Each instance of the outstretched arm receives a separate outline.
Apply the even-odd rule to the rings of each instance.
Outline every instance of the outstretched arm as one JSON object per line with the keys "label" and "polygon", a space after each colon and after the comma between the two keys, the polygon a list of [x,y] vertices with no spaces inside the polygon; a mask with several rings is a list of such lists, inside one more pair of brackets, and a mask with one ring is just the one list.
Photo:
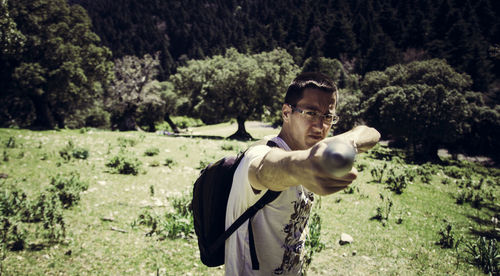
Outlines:
{"label": "outstretched arm", "polygon": [[342,190],[355,180],[357,176],[357,170],[353,167],[350,172],[340,177],[334,176],[321,165],[323,161],[323,153],[327,147],[327,143],[333,139],[343,139],[347,141],[354,141],[360,153],[372,148],[378,142],[380,135],[375,129],[364,126],[360,126],[343,134],[322,140],[309,149],[297,151],[285,151],[281,149],[273,148],[267,154],[260,158],[255,159],[250,165],[249,172],[249,181],[253,188],[259,190],[268,189],[278,191],[286,190],[290,187],[295,186],[302,185],[312,192],[321,195],[331,194]]}

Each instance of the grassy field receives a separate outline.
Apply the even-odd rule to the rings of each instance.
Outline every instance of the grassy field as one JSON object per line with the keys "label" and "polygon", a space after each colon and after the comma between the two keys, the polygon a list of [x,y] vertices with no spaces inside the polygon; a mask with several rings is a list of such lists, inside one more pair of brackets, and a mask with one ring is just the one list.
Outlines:
{"label": "grassy field", "polygon": [[[89,186],[80,193],[80,200],[73,206],[62,211],[66,229],[65,235],[56,242],[41,242],[40,223],[19,222],[27,230],[26,244],[22,250],[9,250],[3,245],[2,275],[223,275],[223,267],[207,268],[199,260],[196,239],[192,233],[179,238],[169,238],[145,223],[144,214],[165,218],[164,214],[175,211],[172,198],[186,198],[200,170],[207,163],[246,148],[251,143],[201,138],[207,136],[223,137],[235,132],[236,125],[226,124],[196,128],[182,137],[172,137],[151,133],[102,131],[93,129],[50,131],[39,131],[0,129],[0,184],[3,190],[15,187],[25,192],[29,199],[34,199],[46,190],[57,176],[76,175]],[[439,165],[411,165],[392,155],[391,150],[383,147],[357,157],[357,167],[361,171],[352,188],[320,199],[315,209],[322,219],[321,240],[325,247],[321,252],[315,254],[308,270],[308,275],[481,275],[482,269],[469,263],[470,255],[465,251],[481,236],[499,239],[498,219],[500,214],[498,183],[500,174],[498,169],[486,169],[461,162],[452,168]],[[138,174],[119,174],[106,164],[115,156],[125,156],[137,160]],[[402,175],[403,169],[416,175],[413,180],[404,179],[408,185],[400,195],[386,188],[392,173]],[[258,123],[250,123],[247,130],[256,138],[278,133],[277,129],[262,126]],[[339,239],[342,232],[352,235],[354,242],[340,246]],[[63,154],[77,150],[89,152],[86,158]],[[452,237],[452,248],[446,249],[437,243],[444,238],[449,242]],[[379,184],[371,171],[386,172]],[[449,225],[452,231],[439,233]],[[465,197],[461,205],[456,202]],[[447,176],[444,171],[457,177]]]}

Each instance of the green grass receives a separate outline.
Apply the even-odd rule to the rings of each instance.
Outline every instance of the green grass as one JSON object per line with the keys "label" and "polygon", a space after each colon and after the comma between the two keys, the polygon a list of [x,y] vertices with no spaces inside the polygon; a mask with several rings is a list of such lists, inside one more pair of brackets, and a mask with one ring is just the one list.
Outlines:
{"label": "green grass", "polygon": [[[223,268],[207,268],[200,261],[195,238],[171,240],[145,236],[149,229],[142,226],[131,227],[133,223],[146,208],[160,215],[173,209],[166,197],[190,190],[199,173],[200,162],[213,161],[247,147],[251,142],[163,136],[149,133],[90,130],[32,131],[26,130],[0,129],[0,173],[9,175],[6,180],[0,180],[0,184],[14,183],[31,197],[36,195],[50,185],[50,179],[58,173],[66,174],[75,171],[89,184],[88,190],[82,193],[78,204],[64,211],[68,234],[63,242],[40,250],[9,251],[3,263],[4,275],[85,275],[89,274],[116,275],[223,275]],[[354,192],[349,194],[342,192],[322,198],[319,213],[323,220],[321,240],[327,247],[315,254],[308,272],[312,275],[437,275],[449,274],[469,275],[482,273],[480,269],[467,263],[463,245],[459,245],[458,250],[444,249],[435,244],[440,238],[438,232],[450,223],[453,235],[466,241],[477,239],[478,233],[495,233],[490,217],[499,213],[500,207],[497,202],[488,201],[481,209],[472,208],[469,204],[457,205],[454,197],[460,188],[455,184],[442,184],[443,173],[438,172],[429,184],[423,184],[418,176],[399,196],[391,192],[384,185],[371,182],[370,168],[385,161],[369,159],[366,154],[358,157],[367,166],[356,180]],[[105,164],[109,159],[123,150],[142,161],[140,173],[136,176],[113,173]],[[193,135],[228,136],[236,130],[235,124],[212,125],[193,129]],[[386,224],[371,219],[381,202],[378,194],[382,192],[390,196],[394,204]],[[71,140],[75,147],[87,149],[89,153],[87,159],[72,158],[67,162],[58,153],[68,144]],[[248,131],[256,138],[278,133],[277,129],[248,127]],[[354,239],[354,243],[341,246],[338,241],[342,232],[350,234]],[[158,155],[148,156],[143,153],[150,148],[159,148]],[[16,145],[7,147],[8,141],[13,136]],[[167,159],[176,161],[172,166],[164,166]],[[122,229],[124,233],[110,229]],[[151,197],[151,186],[155,195]]]}

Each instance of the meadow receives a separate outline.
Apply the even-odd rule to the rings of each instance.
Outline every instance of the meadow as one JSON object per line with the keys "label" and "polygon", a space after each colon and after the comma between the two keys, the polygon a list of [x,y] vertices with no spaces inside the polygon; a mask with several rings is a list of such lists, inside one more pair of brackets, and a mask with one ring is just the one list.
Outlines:
{"label": "meadow", "polygon": [[[226,155],[234,155],[253,143],[220,139],[236,131],[236,124],[224,124],[194,128],[191,132],[178,137],[146,132],[117,132],[94,129],[39,131],[0,128],[0,200],[2,227],[1,275],[223,275],[223,267],[207,268],[200,261],[195,237],[187,208],[193,183],[204,166]],[[499,170],[467,162],[444,159],[441,164],[416,164],[406,161],[401,151],[380,145],[367,153],[357,155],[356,166],[360,172],[357,180],[348,189],[332,195],[317,198],[314,212],[320,218],[314,223],[315,243],[311,244],[312,260],[307,270],[307,275],[480,275],[486,272],[498,273],[498,240],[500,235]],[[252,122],[247,124],[247,130],[256,138],[277,134],[279,130]],[[338,242],[343,232],[352,236],[353,242],[342,245]]]}

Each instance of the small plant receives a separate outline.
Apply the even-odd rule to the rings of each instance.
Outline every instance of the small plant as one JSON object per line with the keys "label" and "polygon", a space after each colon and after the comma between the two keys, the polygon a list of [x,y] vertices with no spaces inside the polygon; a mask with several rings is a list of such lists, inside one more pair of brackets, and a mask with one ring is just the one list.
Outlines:
{"label": "small plant", "polygon": [[325,244],[321,240],[321,228],[322,222],[321,218],[317,212],[313,212],[309,220],[309,232],[307,237],[305,243],[306,252],[304,258],[304,271],[308,271],[307,270],[312,261],[313,255],[320,252],[325,248]]}
{"label": "small plant", "polygon": [[495,239],[488,239],[484,237],[480,237],[475,241],[467,243],[465,251],[469,256],[469,262],[477,266],[482,269],[485,274],[494,275],[499,275],[500,271],[499,265],[500,255],[500,251],[498,245],[498,241]]}
{"label": "small plant", "polygon": [[198,165],[197,169],[204,169],[209,165],[213,162],[211,162],[205,159],[203,159],[199,161],[199,165]]}
{"label": "small plant", "polygon": [[445,176],[441,181],[442,184],[445,185],[449,185],[453,183],[451,179],[450,178]]}
{"label": "small plant", "polygon": [[225,144],[221,145],[221,149],[225,151],[239,151],[239,147],[232,144],[224,143]]}
{"label": "small plant", "polygon": [[385,162],[383,166],[376,166],[373,168],[372,168],[370,172],[374,181],[378,183],[382,183],[383,182],[383,178],[388,166],[387,162],[386,164]]}
{"label": "small plant", "polygon": [[135,157],[126,155],[126,153],[122,152],[117,155],[110,158],[106,164],[107,167],[112,168],[114,172],[121,174],[129,174],[136,175],[140,173],[142,162]]}
{"label": "small plant", "polygon": [[172,168],[177,165],[177,162],[173,159],[169,157],[168,156],[165,160],[165,161],[164,165],[170,168]]}
{"label": "small plant", "polygon": [[9,156],[6,150],[4,150],[3,153],[3,160],[4,162],[8,162],[9,160]]}
{"label": "small plant", "polygon": [[404,173],[395,175],[393,174],[388,176],[386,182],[387,188],[397,194],[402,194],[410,182],[410,181],[406,174]]}
{"label": "small plant", "polygon": [[80,192],[88,190],[88,184],[80,180],[80,175],[74,172],[67,175],[63,175],[59,174],[51,178],[51,186],[48,191],[51,192],[58,195],[58,196],[63,208],[69,208],[75,205],[79,202],[80,198]]}
{"label": "small plant", "polygon": [[441,246],[441,248],[454,248],[458,246],[458,242],[455,238],[452,232],[452,225],[448,223],[444,229],[442,229],[437,233],[440,237],[439,241],[435,244]]}
{"label": "small plant", "polygon": [[459,190],[459,191],[455,198],[457,204],[461,205],[465,203],[470,203],[473,208],[480,208],[481,204],[484,200],[483,196],[483,192],[481,189],[480,191],[469,189],[471,188],[465,188],[467,189]]}
{"label": "small plant", "polygon": [[159,154],[160,150],[158,148],[154,147],[150,148],[149,148],[145,150],[144,155],[149,156],[154,156]]}
{"label": "small plant", "polygon": [[88,149],[77,147],[73,149],[71,153],[72,157],[78,159],[87,159],[89,155],[89,153]]}
{"label": "small plant", "polygon": [[138,142],[137,140],[132,138],[126,137],[118,137],[117,140],[119,146],[123,148],[126,148],[127,146],[134,147]]}
{"label": "small plant", "polygon": [[16,146],[16,142],[15,138],[11,136],[5,144],[6,148],[15,148]]}
{"label": "small plant", "polygon": [[393,205],[393,201],[392,200],[389,196],[385,196],[385,195],[381,193],[379,194],[381,201],[382,199],[382,205],[378,207],[377,206],[375,217],[374,215],[371,219],[377,220],[381,222],[383,226],[385,226],[389,218],[390,213]]}
{"label": "small plant", "polygon": [[158,160],[154,160],[150,162],[149,165],[150,166],[152,167],[156,167],[160,166],[160,162]]}

